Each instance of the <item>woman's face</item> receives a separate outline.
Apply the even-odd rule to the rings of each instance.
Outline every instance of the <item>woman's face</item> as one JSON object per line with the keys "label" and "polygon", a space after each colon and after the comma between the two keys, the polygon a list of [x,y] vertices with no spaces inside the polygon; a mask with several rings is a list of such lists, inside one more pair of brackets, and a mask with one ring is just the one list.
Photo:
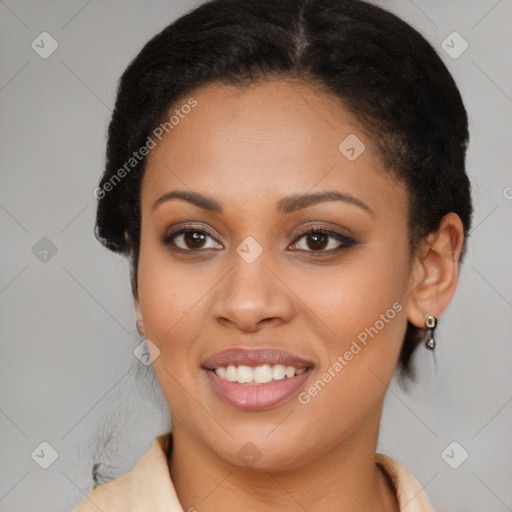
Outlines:
{"label": "woman's face", "polygon": [[[175,105],[180,117],[150,152],[142,188],[142,217],[137,301],[147,338],[160,350],[153,367],[172,412],[174,432],[183,432],[226,462],[242,466],[252,457],[264,469],[294,468],[343,445],[376,436],[384,395],[397,363],[407,321],[406,311],[412,286],[405,189],[386,174],[370,143],[351,115],[330,96],[304,84],[276,81],[245,88],[213,84],[194,93],[193,109]],[[187,232],[171,236],[186,226]],[[168,195],[179,190],[181,197]]]}

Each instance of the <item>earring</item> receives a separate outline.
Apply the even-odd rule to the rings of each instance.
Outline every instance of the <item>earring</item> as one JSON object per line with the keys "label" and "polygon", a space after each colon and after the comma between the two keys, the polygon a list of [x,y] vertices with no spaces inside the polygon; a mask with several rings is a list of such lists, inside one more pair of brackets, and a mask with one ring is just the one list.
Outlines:
{"label": "earring", "polygon": [[436,343],[434,337],[434,329],[435,329],[437,325],[437,318],[429,314],[427,314],[425,324],[425,326],[430,332],[425,344],[426,348],[430,350],[434,350]]}
{"label": "earring", "polygon": [[136,322],[136,326],[137,330],[140,335],[144,335],[143,326],[143,324],[142,320],[137,320]]}

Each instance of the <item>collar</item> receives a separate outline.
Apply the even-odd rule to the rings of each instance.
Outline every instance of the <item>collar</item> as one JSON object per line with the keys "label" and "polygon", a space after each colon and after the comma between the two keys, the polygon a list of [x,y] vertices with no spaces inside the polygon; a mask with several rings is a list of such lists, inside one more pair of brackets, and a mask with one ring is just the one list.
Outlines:
{"label": "collar", "polygon": [[[138,462],[131,471],[112,481],[99,486],[86,496],[73,512],[97,512],[98,509],[113,512],[184,512],[180,504],[168,469],[167,454],[171,447],[172,436],[170,432],[155,437],[151,447]],[[376,463],[381,466],[390,479],[396,492],[401,512],[435,512],[422,486],[410,471],[398,461],[384,454],[376,453]]]}

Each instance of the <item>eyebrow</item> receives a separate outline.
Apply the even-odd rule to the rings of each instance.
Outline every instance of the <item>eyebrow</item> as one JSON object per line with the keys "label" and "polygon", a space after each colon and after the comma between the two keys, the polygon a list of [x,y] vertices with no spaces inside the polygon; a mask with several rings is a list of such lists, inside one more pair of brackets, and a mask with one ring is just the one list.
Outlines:
{"label": "eyebrow", "polygon": [[[278,201],[276,207],[277,211],[283,214],[288,214],[297,210],[306,208],[322,202],[333,201],[341,201],[351,205],[357,206],[372,215],[375,215],[374,211],[365,203],[352,195],[334,190],[330,190],[317,193],[297,194],[286,197]],[[163,203],[173,199],[180,199],[188,202],[198,207],[211,212],[222,214],[223,210],[222,204],[212,197],[197,192],[176,190],[167,193],[162,196],[153,204],[152,212]]]}
{"label": "eyebrow", "polygon": [[296,194],[279,200],[277,204],[277,210],[283,214],[287,214],[297,210],[305,208],[322,202],[333,201],[341,201],[351,205],[357,206],[364,210],[372,215],[376,215],[369,206],[359,199],[349,194],[340,192],[335,190],[330,190],[317,193],[301,194]]}

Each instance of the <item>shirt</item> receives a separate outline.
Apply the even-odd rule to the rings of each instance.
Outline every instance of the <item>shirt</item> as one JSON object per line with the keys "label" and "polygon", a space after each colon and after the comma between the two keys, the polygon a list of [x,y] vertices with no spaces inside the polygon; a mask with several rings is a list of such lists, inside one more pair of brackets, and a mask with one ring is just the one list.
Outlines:
{"label": "shirt", "polygon": [[[167,461],[167,451],[171,432],[155,437],[151,447],[138,462],[131,471],[114,480],[103,484],[93,489],[78,505],[73,512],[134,512],[184,512],[179,502],[170,474]],[[376,453],[376,463],[381,466],[390,479],[395,490],[400,508],[400,512],[435,512],[422,486],[408,469],[398,461],[384,454]]]}

